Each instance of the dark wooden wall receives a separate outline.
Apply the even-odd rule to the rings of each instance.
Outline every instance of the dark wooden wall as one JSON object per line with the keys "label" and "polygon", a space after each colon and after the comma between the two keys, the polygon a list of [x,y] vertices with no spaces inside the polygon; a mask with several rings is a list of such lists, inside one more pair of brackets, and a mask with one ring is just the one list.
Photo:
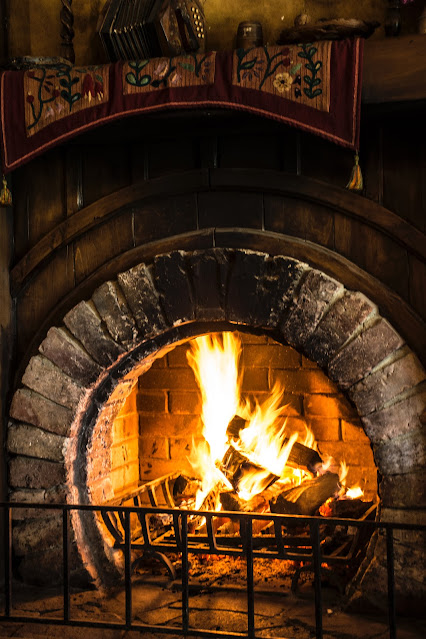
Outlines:
{"label": "dark wooden wall", "polygon": [[[74,142],[48,152],[13,174],[14,216],[14,266],[11,273],[12,293],[16,303],[15,371],[19,372],[31,349],[36,348],[49,324],[79,300],[85,297],[108,276],[151,254],[137,249],[149,243],[155,253],[158,247],[201,247],[227,241],[226,229],[238,229],[238,239],[232,236],[231,242],[246,242],[254,248],[277,251],[279,238],[295,237],[295,251],[307,258],[320,246],[322,264],[329,264],[328,272],[337,276],[340,270],[331,265],[336,255],[342,270],[348,260],[355,268],[346,284],[356,286],[359,269],[370,277],[366,292],[373,291],[376,278],[384,289],[375,302],[388,295],[384,314],[402,301],[410,330],[419,328],[418,316],[426,317],[424,247],[426,188],[425,122],[421,110],[371,111],[363,115],[360,157],[366,185],[362,196],[343,191],[353,164],[353,153],[320,139],[274,123],[247,116],[217,112],[130,118],[82,136]],[[213,233],[220,226],[223,235]]]}

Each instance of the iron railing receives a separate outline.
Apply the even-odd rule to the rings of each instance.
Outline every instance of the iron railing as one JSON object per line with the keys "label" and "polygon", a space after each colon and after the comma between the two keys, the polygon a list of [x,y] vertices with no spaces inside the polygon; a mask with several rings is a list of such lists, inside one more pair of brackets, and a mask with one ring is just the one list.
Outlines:
{"label": "iron railing", "polygon": [[[238,520],[241,533],[241,548],[217,547],[217,554],[245,557],[246,564],[247,632],[228,632],[190,627],[189,582],[189,554],[206,554],[203,545],[192,545],[188,539],[188,521],[195,517],[206,517],[207,531],[212,530],[212,518],[218,517],[218,513],[207,511],[195,511],[157,507],[131,507],[45,504],[13,503],[0,503],[4,516],[4,613],[0,615],[0,621],[37,623],[123,630],[132,630],[189,636],[256,639],[254,602],[255,598],[253,560],[257,557],[277,558],[277,554],[254,547],[252,531],[254,520],[270,520],[275,530],[291,525],[306,526],[310,533],[310,551],[299,558],[312,563],[314,578],[316,639],[323,639],[323,622],[321,576],[321,564],[328,559],[322,552],[320,538],[320,526],[325,524],[332,527],[340,526],[360,528],[368,526],[371,530],[384,530],[386,537],[388,588],[388,623],[390,639],[396,639],[395,584],[393,530],[425,531],[426,527],[421,525],[346,519],[286,515],[260,514],[240,512],[221,512],[220,516]],[[69,518],[72,511],[89,511],[101,515],[104,519],[113,513],[121,520],[124,537],[122,548],[124,557],[125,623],[76,619],[72,617],[70,601],[69,530]],[[13,614],[12,562],[12,514],[14,509],[56,510],[62,512],[63,615],[59,618]],[[154,625],[134,622],[132,616],[132,574],[131,554],[132,550],[130,517],[133,513],[140,519],[146,520],[147,514],[167,515],[175,521],[179,517],[179,549],[182,563],[181,580],[182,601],[180,626]],[[285,550],[281,548],[279,558],[286,558]],[[296,559],[293,552],[287,559]]]}

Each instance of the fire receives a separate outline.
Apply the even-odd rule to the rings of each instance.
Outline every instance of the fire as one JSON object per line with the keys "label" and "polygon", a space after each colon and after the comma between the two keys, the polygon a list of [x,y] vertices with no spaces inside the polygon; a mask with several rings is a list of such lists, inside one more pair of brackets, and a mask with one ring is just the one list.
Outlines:
{"label": "fire", "polygon": [[[289,488],[300,485],[303,481],[325,473],[334,462],[330,459],[314,467],[294,468],[288,458],[300,434],[287,432],[286,406],[283,402],[284,389],[276,383],[267,399],[261,403],[242,397],[242,377],[239,369],[242,347],[240,339],[232,332],[203,336],[193,340],[187,354],[188,362],[194,372],[202,397],[202,411],[201,416],[204,440],[199,444],[193,446],[188,460],[200,481],[201,487],[196,497],[196,508],[220,509],[220,492],[233,490],[240,500],[248,501],[266,489],[272,484]],[[340,498],[355,498],[360,494],[346,489],[347,465],[343,462],[339,467]],[[300,444],[315,451],[316,445],[313,433],[306,426],[306,435],[300,438]]]}
{"label": "fire", "polygon": [[[197,446],[193,446],[188,460],[202,485],[196,499],[196,507],[200,507],[206,497],[215,486],[222,483],[226,489],[236,488],[239,498],[248,500],[268,487],[271,480],[297,484],[308,474],[300,469],[291,469],[286,466],[289,454],[298,437],[297,432],[286,437],[286,420],[284,415],[286,407],[283,403],[283,389],[277,384],[263,403],[253,403],[241,397],[241,376],[239,372],[239,363],[242,347],[240,341],[232,332],[199,337],[193,341],[187,355],[189,365],[193,370],[202,395],[202,419],[204,441]],[[231,484],[219,467],[228,450],[232,456],[234,450],[244,455],[251,464],[247,464],[235,487]],[[237,438],[232,439],[227,431],[229,424],[235,415],[239,416],[243,425]],[[305,442],[314,447],[314,435],[306,428]]]}

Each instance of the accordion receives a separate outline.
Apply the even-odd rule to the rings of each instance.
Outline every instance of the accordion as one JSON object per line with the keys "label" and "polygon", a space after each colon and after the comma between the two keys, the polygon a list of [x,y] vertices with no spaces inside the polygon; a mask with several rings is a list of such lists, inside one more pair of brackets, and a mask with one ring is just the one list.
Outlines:
{"label": "accordion", "polygon": [[179,55],[184,53],[203,52],[205,48],[205,24],[204,13],[198,0],[108,0],[99,21],[98,31],[107,55],[110,61],[140,59],[163,56]]}

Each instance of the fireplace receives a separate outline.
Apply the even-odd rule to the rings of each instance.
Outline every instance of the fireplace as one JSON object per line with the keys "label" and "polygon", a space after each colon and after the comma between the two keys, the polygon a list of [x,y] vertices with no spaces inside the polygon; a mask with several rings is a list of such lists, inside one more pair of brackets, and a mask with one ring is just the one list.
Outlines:
{"label": "fireplace", "polygon": [[[376,495],[376,466],[379,473],[379,491],[382,502],[381,517],[389,516],[392,499],[403,499],[408,488],[395,472],[419,468],[421,451],[410,436],[421,406],[419,388],[425,376],[417,359],[398,334],[363,293],[346,289],[341,282],[297,259],[238,248],[217,248],[193,251],[174,251],[157,255],[152,262],[140,263],[96,288],[89,300],[80,301],[66,313],[62,324],[51,328],[30,360],[11,404],[9,436],[11,500],[20,500],[39,491],[46,501],[86,504],[102,504],[130,492],[142,482],[182,468],[181,462],[198,427],[196,390],[184,357],[188,341],[202,334],[221,331],[240,331],[249,360],[242,390],[261,394],[269,391],[274,378],[281,378],[290,401],[288,420],[297,427],[307,419],[316,436],[320,452],[347,460],[354,480],[364,483],[369,498]],[[74,512],[72,516],[73,569],[76,576],[106,584],[119,578],[121,562],[96,515]],[[23,577],[41,579],[40,560],[47,563],[44,578],[51,582],[61,573],[61,561],[54,541],[61,521],[55,516],[42,522],[29,519],[15,525],[16,552]],[[383,553],[380,537],[372,543],[357,578],[363,590],[355,588],[355,598],[363,592],[380,601]],[[396,549],[396,564],[417,556],[419,546],[404,538]],[[407,586],[397,581],[397,587],[406,594]],[[413,589],[419,579],[413,571]]]}

